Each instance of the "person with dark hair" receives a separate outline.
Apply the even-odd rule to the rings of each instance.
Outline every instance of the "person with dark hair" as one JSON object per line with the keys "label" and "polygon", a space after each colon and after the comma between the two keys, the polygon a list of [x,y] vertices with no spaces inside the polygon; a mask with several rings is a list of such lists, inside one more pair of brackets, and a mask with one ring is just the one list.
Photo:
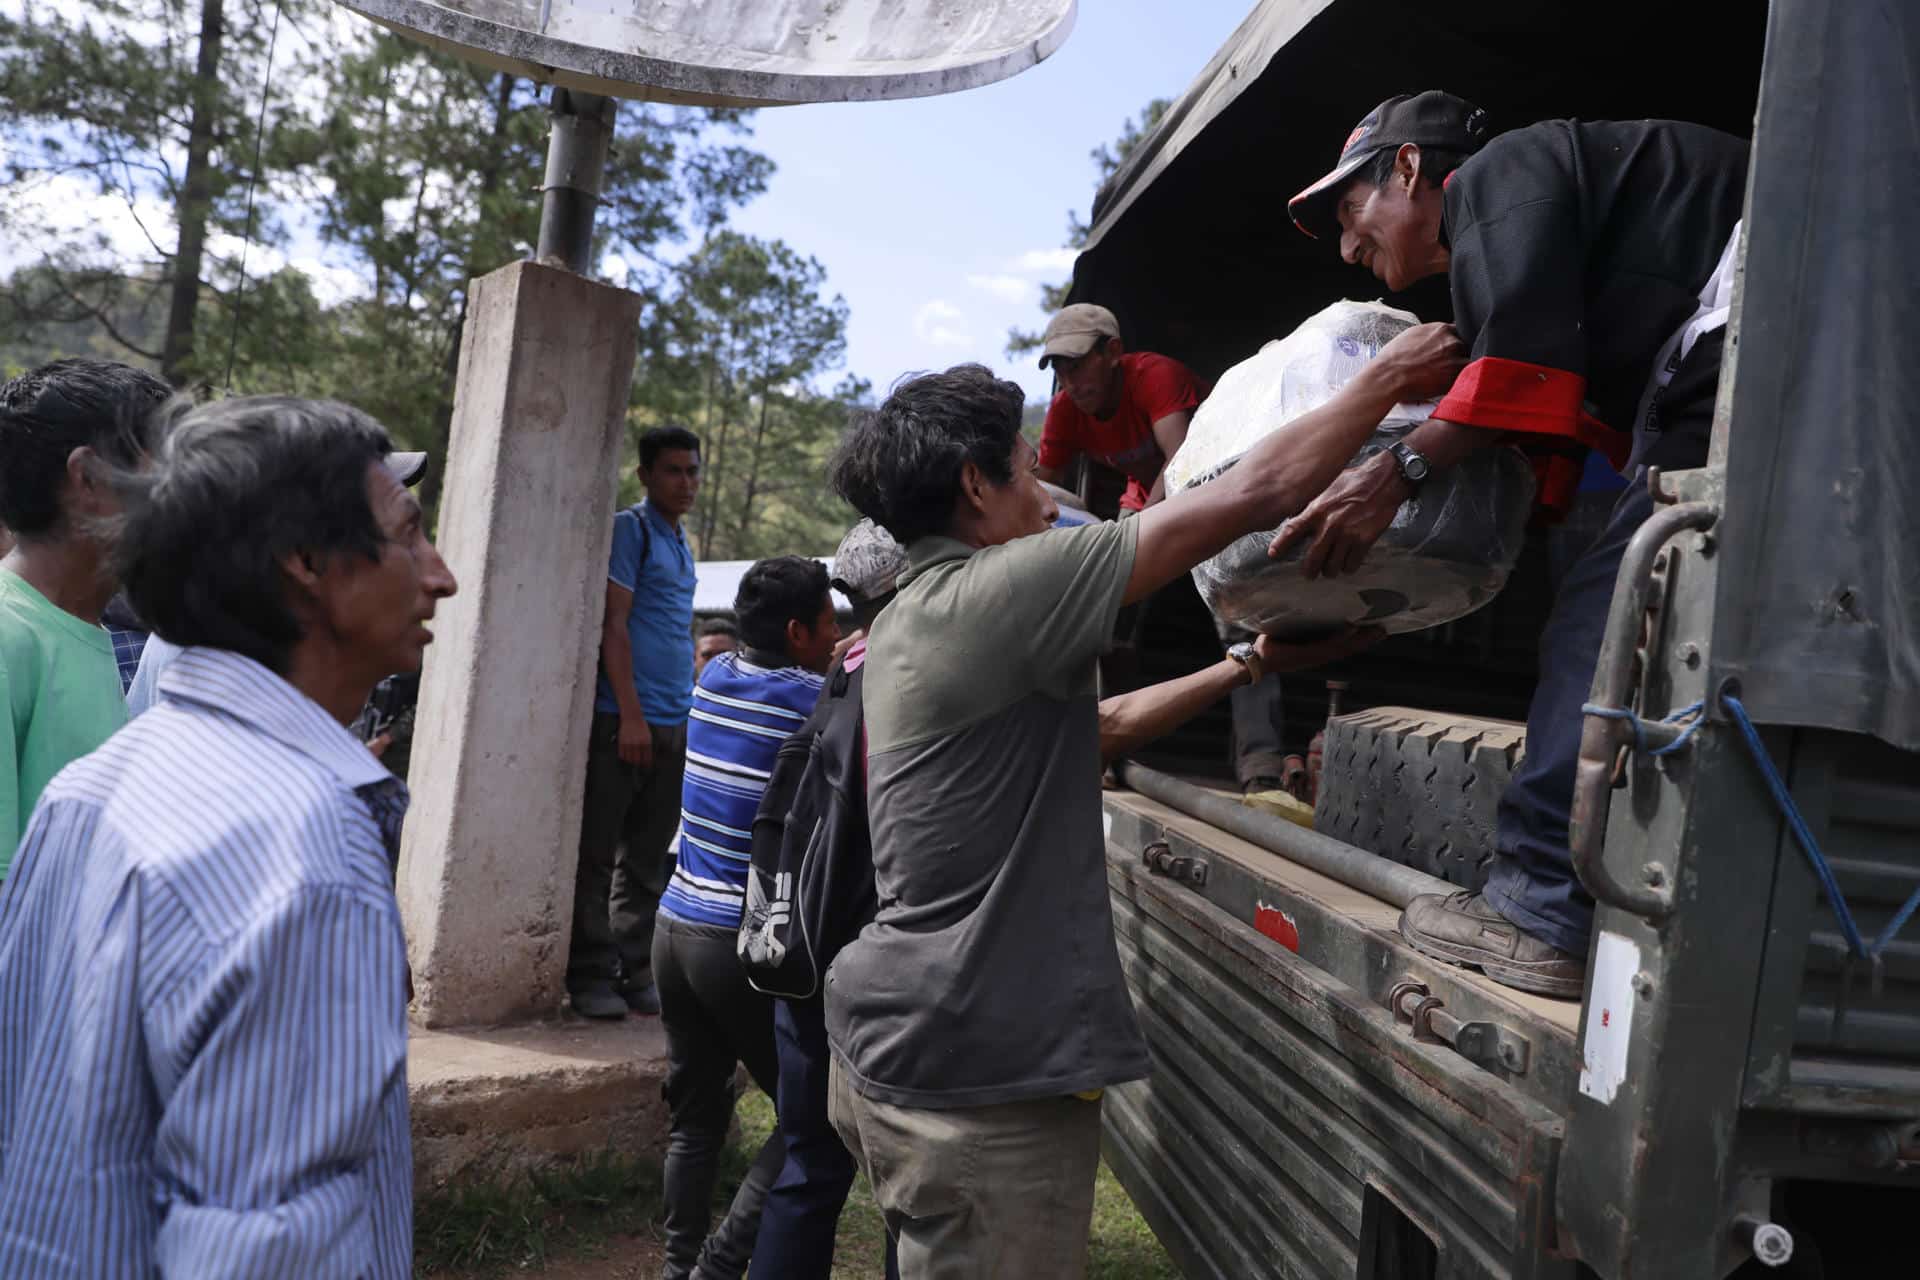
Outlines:
{"label": "person with dark hair", "polygon": [[350,1276],[402,1280],[412,1274],[412,1165],[408,1114],[406,942],[390,882],[407,793],[345,728],[382,674],[419,668],[436,605],[456,584],[427,536],[418,503],[390,470],[388,434],[364,413],[336,403],[252,396],[169,413],[151,469],[116,476],[125,503],[114,557],[135,610],[184,652],[165,672],[159,705],[57,777],[44,791],[0,900],[0,1275]]}
{"label": "person with dark hair", "polygon": [[694,677],[697,685],[698,677],[709,661],[723,653],[737,649],[739,644],[739,633],[735,624],[726,618],[714,617],[701,622],[696,632],[695,645]]}
{"label": "person with dark hair", "polygon": [[681,525],[697,495],[700,472],[700,439],[685,427],[650,427],[639,437],[639,476],[647,497],[615,515],[601,635],[600,666],[591,734],[566,983],[574,1010],[587,1017],[618,1019],[632,1013],[658,1014],[660,1005],[650,967],[657,905],[671,873],[694,675],[693,609],[696,564]]}
{"label": "person with dark hair", "polygon": [[1059,484],[1075,457],[1086,454],[1128,477],[1120,507],[1136,512],[1163,499],[1165,465],[1184,442],[1194,412],[1208,389],[1183,363],[1158,353],[1126,351],[1115,315],[1105,307],[1078,302],[1055,313],[1044,332],[1039,367],[1053,369],[1060,389],[1048,406],[1039,447],[1038,475],[1042,481]]}
{"label": "person with dark hair", "polygon": [[1020,434],[1023,392],[975,364],[906,379],[844,435],[829,469],[836,491],[904,544],[908,567],[868,634],[863,691],[870,830],[879,914],[830,964],[826,985],[831,1120],[869,1177],[898,1248],[902,1276],[1006,1274],[1065,1277],[1083,1275],[1099,1146],[1099,1090],[1149,1072],[1112,936],[1100,809],[1101,731],[1095,672],[1120,608],[1181,576],[1239,536],[1278,525],[1329,483],[1398,401],[1420,399],[1449,384],[1462,363],[1448,325],[1418,325],[1392,341],[1326,404],[1276,429],[1223,475],[1118,522],[1051,529],[1056,511],[1035,473],[1037,455]]}
{"label": "person with dark hair", "polygon": [[1449,963],[1477,966],[1501,984],[1552,996],[1577,997],[1583,990],[1594,903],[1572,869],[1568,828],[1582,722],[1621,555],[1653,508],[1646,468],[1687,469],[1706,463],[1746,180],[1748,143],[1703,126],[1671,121],[1546,121],[1489,138],[1483,111],[1452,94],[1431,91],[1384,101],[1352,130],[1334,169],[1288,203],[1293,219],[1307,234],[1338,239],[1341,255],[1398,291],[1428,276],[1448,277],[1457,327],[1473,359],[1430,417],[1400,443],[1342,475],[1279,535],[1274,548],[1305,540],[1307,574],[1352,572],[1426,475],[1498,440],[1519,443],[1535,456],[1541,506],[1550,515],[1565,511],[1591,449],[1631,476],[1604,529],[1564,575],[1540,643],[1540,672],[1529,711],[1525,755],[1500,803],[1492,871],[1483,891],[1423,896],[1407,904],[1399,929],[1411,946]]}
{"label": "person with dark hair", "polygon": [[97,747],[126,722],[126,713],[114,642],[101,624],[104,609],[117,590],[104,528],[120,507],[109,478],[114,469],[136,467],[145,452],[146,420],[171,394],[166,382],[129,365],[86,359],[54,361],[0,385],[0,522],[14,535],[15,543],[0,562],[0,703],[10,709],[0,739],[0,877],[5,877],[24,824],[41,791],[62,767]]}
{"label": "person with dark hair", "polygon": [[[1129,477],[1120,505],[1122,516],[1135,513],[1164,498],[1164,467],[1184,442],[1194,412],[1209,390],[1183,363],[1158,353],[1126,351],[1113,312],[1095,304],[1077,303],[1056,312],[1044,333],[1040,367],[1053,367],[1060,389],[1049,405],[1039,445],[1037,474],[1044,483],[1059,483],[1076,456],[1086,454]],[[1285,770],[1283,692],[1277,675],[1269,674],[1263,680],[1233,691],[1231,754],[1235,775],[1244,791],[1279,790]],[[1144,600],[1122,615],[1126,644],[1135,643],[1153,602]],[[1220,627],[1222,645],[1252,640],[1251,633]]]}
{"label": "person with dark hair", "polygon": [[664,1183],[667,1253],[664,1276],[740,1280],[753,1253],[763,1200],[786,1155],[778,1129],[764,1142],[719,1227],[708,1237],[709,1209],[735,1102],[734,1073],[741,1063],[769,1097],[778,1092],[772,1002],[751,988],[734,949],[744,907],[752,823],[781,742],[805,721],[818,696],[839,635],[825,565],[800,556],[759,560],[741,579],[734,606],[743,648],[717,656],[699,677],[688,733],[677,864],[660,903],[651,959],[670,1051],[666,1093],[671,1115]]}
{"label": "person with dark hair", "polygon": [[[184,646],[148,632],[126,692],[128,717],[139,717],[159,700],[163,672],[184,652]],[[408,489],[417,486],[425,474],[428,456],[423,452],[394,452],[388,453],[386,465],[392,476]],[[365,741],[370,737],[359,730],[375,712],[374,701],[385,701],[381,692],[395,681],[410,682],[413,693],[417,694],[418,672],[390,676],[376,685],[374,695],[350,728]],[[122,594],[121,598],[130,615],[133,605]],[[403,767],[392,771],[404,779],[406,771]]]}

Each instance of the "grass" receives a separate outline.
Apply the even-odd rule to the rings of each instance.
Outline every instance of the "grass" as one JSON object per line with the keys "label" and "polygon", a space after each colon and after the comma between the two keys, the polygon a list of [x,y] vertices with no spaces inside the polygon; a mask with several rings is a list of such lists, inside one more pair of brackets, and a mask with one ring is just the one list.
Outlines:
{"label": "grass", "polygon": [[[609,1151],[562,1169],[503,1182],[480,1184],[427,1198],[416,1206],[416,1275],[447,1278],[492,1276],[508,1270],[535,1275],[543,1265],[581,1256],[599,1256],[615,1236],[658,1235],[660,1195],[658,1164],[636,1162]],[[1090,1280],[1178,1280],[1179,1275],[1109,1170],[1102,1166],[1097,1184],[1090,1248]],[[853,1189],[840,1222],[834,1280],[870,1280],[881,1275],[885,1226],[864,1178]],[[775,1120],[771,1101],[756,1090],[741,1098],[738,1130],[727,1151],[715,1203],[717,1218]]]}
{"label": "grass", "polygon": [[660,1173],[657,1160],[637,1161],[608,1150],[563,1166],[510,1179],[469,1184],[421,1199],[415,1208],[415,1272],[417,1276],[488,1276],[506,1269],[528,1271],[558,1257],[595,1252],[612,1236],[656,1233],[660,1212]]}

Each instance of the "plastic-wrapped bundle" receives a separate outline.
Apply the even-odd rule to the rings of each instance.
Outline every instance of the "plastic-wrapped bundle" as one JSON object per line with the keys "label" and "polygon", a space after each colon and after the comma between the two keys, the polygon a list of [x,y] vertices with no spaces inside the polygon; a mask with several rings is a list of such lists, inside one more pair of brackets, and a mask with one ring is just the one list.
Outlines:
{"label": "plastic-wrapped bundle", "polygon": [[[1357,623],[1400,633],[1440,625],[1478,609],[1499,592],[1521,551],[1534,491],[1532,468],[1516,450],[1502,447],[1481,450],[1428,478],[1417,497],[1401,507],[1356,574],[1308,580],[1300,570],[1308,539],[1275,560],[1266,554],[1272,531],[1245,536],[1192,571],[1201,596],[1222,621],[1284,637],[1306,637]],[[1195,415],[1187,439],[1165,472],[1168,495],[1219,476],[1271,430],[1324,403],[1392,338],[1418,322],[1416,316],[1378,304],[1342,300],[1226,372]],[[1370,457],[1424,421],[1435,405],[1398,404],[1349,466]]]}

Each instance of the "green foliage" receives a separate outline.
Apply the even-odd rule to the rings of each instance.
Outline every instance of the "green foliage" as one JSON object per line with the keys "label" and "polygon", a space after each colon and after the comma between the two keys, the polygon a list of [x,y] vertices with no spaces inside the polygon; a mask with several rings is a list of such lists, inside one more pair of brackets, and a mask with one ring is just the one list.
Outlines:
{"label": "green foliage", "polygon": [[[120,356],[159,366],[179,383],[215,376],[225,345],[191,348],[192,335],[230,332],[228,308],[238,282],[238,247],[248,227],[247,178],[253,173],[258,109],[274,31],[275,0],[92,0],[82,12],[28,3],[0,21],[0,117],[6,163],[0,169],[0,234],[43,247],[34,291],[8,290],[0,331],[10,337],[91,313]],[[101,227],[61,228],[61,214],[81,195],[100,195],[123,206],[143,236],[143,248],[130,258],[114,248]],[[254,242],[276,243],[284,236],[271,194],[262,190],[251,218]],[[130,309],[151,316],[157,308],[161,317],[138,337],[112,322]],[[296,23],[325,7],[319,0],[280,0],[288,22]],[[274,160],[263,146],[262,188]]]}
{"label": "green foliage", "polygon": [[701,498],[691,519],[690,534],[701,559],[748,559],[783,553],[829,554],[855,516],[824,486],[824,464],[852,406],[864,399],[870,389],[857,379],[847,379],[827,395],[814,390],[821,378],[844,362],[847,305],[838,295],[826,301],[824,268],[785,244],[719,230],[682,264],[675,293],[661,306],[643,337],[641,369],[633,393],[635,425],[675,422],[691,427],[702,437],[705,468]]}
{"label": "green foliage", "polygon": [[[1170,99],[1156,98],[1149,101],[1136,117],[1124,122],[1121,133],[1112,144],[1101,144],[1089,153],[1098,173],[1095,189],[1096,195],[1153,131],[1172,104]],[[1041,332],[1011,329],[1007,336],[1006,352],[1009,357],[1035,352],[1041,345]],[[1072,281],[1041,285],[1040,309],[1049,316],[1066,304]],[[1085,244],[1092,227],[1071,208],[1068,212],[1068,247],[1079,249]]]}
{"label": "green foliage", "polygon": [[[182,384],[348,398],[384,422],[402,443],[445,456],[469,281],[533,251],[549,122],[543,90],[531,81],[473,66],[341,16],[321,0],[287,0],[268,84],[273,0],[100,0],[85,17],[25,4],[0,23],[0,231],[43,248],[0,292],[0,348],[21,368],[61,354],[94,354],[157,366]],[[688,422],[708,440],[709,489],[694,526],[703,557],[829,551],[852,517],[822,483],[824,459],[863,383],[822,390],[845,359],[846,302],[826,295],[824,269],[786,243],[741,237],[724,226],[732,210],[764,190],[774,166],[747,144],[749,113],[622,102],[596,223],[594,270],[644,295],[632,420]],[[98,228],[64,226],[47,193],[109,197],[140,216],[148,252],[130,255]],[[329,287],[285,263],[290,243],[310,255],[317,239]],[[205,161],[195,181],[181,167],[198,137]],[[434,506],[445,467],[431,468],[423,499]],[[204,246],[197,273],[185,265],[194,227]],[[247,242],[246,185],[257,178],[251,242]]]}

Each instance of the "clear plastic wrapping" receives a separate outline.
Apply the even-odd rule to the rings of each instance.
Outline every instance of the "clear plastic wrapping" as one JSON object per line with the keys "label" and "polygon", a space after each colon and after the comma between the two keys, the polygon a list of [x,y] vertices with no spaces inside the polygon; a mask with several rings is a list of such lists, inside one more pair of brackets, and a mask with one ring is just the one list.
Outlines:
{"label": "clear plastic wrapping", "polygon": [[[1417,497],[1402,506],[1357,573],[1309,581],[1300,570],[1306,544],[1297,544],[1277,560],[1266,554],[1273,530],[1245,536],[1192,571],[1201,596],[1221,621],[1283,637],[1308,637],[1351,625],[1367,625],[1398,633],[1440,625],[1478,609],[1499,593],[1522,548],[1535,488],[1531,465],[1513,448],[1483,449],[1427,479]],[[1225,373],[1194,417],[1186,442],[1166,470],[1168,494],[1219,476],[1276,427],[1324,403],[1393,337],[1418,321],[1415,316],[1380,304],[1340,301]],[[1430,403],[1397,405],[1352,462],[1357,464],[1416,427],[1434,408]]]}

